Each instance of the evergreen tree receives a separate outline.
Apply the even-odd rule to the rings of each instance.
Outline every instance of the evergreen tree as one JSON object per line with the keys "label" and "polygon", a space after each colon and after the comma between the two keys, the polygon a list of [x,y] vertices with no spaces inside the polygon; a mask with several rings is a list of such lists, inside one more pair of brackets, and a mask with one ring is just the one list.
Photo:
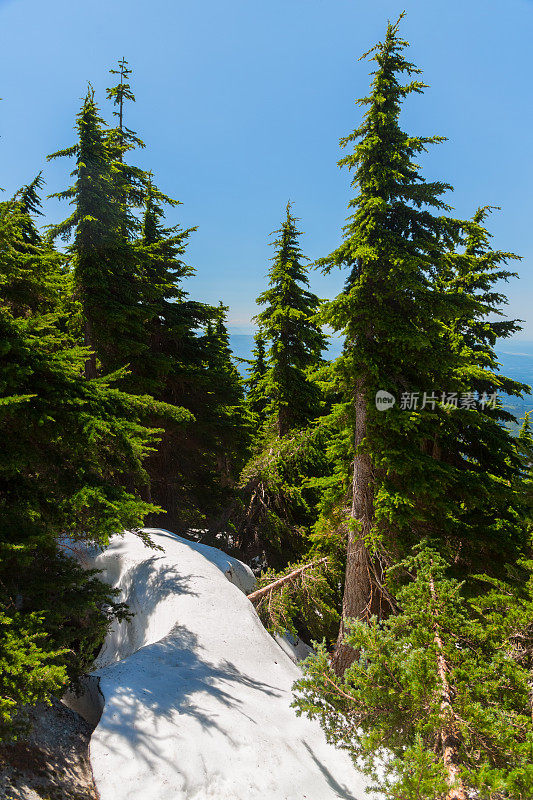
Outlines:
{"label": "evergreen tree", "polygon": [[188,368],[193,372],[198,365],[200,350],[195,332],[209,317],[208,309],[202,304],[188,300],[181,281],[195,271],[182,260],[188,240],[194,228],[182,230],[178,226],[164,227],[163,197],[153,184],[149,175],[140,235],[135,244],[141,279],[141,301],[146,321],[147,348],[149,355],[131,362],[132,384],[158,397],[178,404],[178,393],[176,387],[186,382]]}
{"label": "evergreen tree", "polygon": [[[129,81],[131,71],[123,58],[116,69],[110,71],[119,77],[119,83],[108,90],[108,98],[114,101],[118,126],[108,132],[108,143],[111,154],[118,163],[122,200],[132,212],[142,203],[143,211],[140,232],[134,243],[136,259],[133,263],[139,277],[139,305],[144,317],[145,350],[130,354],[129,365],[131,376],[124,386],[132,391],[148,391],[158,399],[187,408],[197,418],[194,427],[177,425],[168,420],[153,420],[165,429],[158,451],[150,459],[147,465],[151,480],[151,497],[166,510],[165,524],[176,530],[205,524],[206,519],[217,513],[224,494],[221,484],[230,484],[231,463],[239,446],[237,442],[242,434],[235,432],[234,443],[226,421],[234,415],[236,376],[228,351],[222,357],[226,365],[224,380],[229,407],[224,408],[220,376],[209,359],[219,360],[221,351],[205,354],[211,343],[197,334],[211,320],[220,340],[225,335],[220,329],[221,322],[218,310],[188,298],[181,281],[194,272],[183,260],[188,239],[194,229],[181,230],[179,226],[165,227],[163,206],[174,207],[179,203],[164,194],[154,185],[151,174],[125,162],[125,153],[144,144],[125,123],[125,104],[135,100]],[[212,404],[205,397],[218,397]],[[221,427],[227,432],[220,437]]]}
{"label": "evergreen tree", "polygon": [[291,213],[291,204],[288,202],[282,227],[274,233],[279,237],[274,240],[275,253],[269,275],[269,288],[259,296],[257,303],[267,306],[257,317],[265,339],[269,346],[268,357],[268,370],[264,379],[264,393],[271,399],[266,412],[272,418],[278,436],[283,437],[292,429],[302,427],[318,415],[320,408],[320,393],[317,386],[309,377],[309,370],[319,363],[322,351],[325,347],[325,338],[313,318],[318,309],[319,299],[306,288],[309,283],[306,269],[301,263],[304,259],[298,241],[300,234],[296,226],[297,220]]}
{"label": "evergreen tree", "polygon": [[507,584],[494,581],[492,589],[467,602],[458,581],[448,578],[449,567],[436,550],[424,545],[402,565],[413,578],[398,592],[400,611],[380,623],[374,618],[369,625],[360,620],[352,622],[347,638],[358,657],[340,678],[334,673],[324,645],[304,663],[305,676],[295,683],[297,709],[321,720],[329,740],[349,751],[358,766],[374,778],[376,793],[390,800],[467,800],[467,796],[485,800],[528,800],[533,797],[533,732],[531,726],[530,688],[533,618],[531,583],[519,595]]}
{"label": "evergreen tree", "polygon": [[[144,143],[138,138],[134,132],[125,125],[124,112],[126,102],[135,102],[135,98],[129,82],[129,77],[132,73],[127,61],[123,58],[118,62],[117,69],[111,69],[110,74],[119,76],[118,84],[107,89],[107,98],[112,101],[116,108],[113,113],[117,118],[118,125],[109,131],[108,137],[116,148],[117,159],[122,162],[127,151],[138,147],[144,147]],[[143,177],[144,173],[138,173]]]}
{"label": "evergreen tree", "polygon": [[83,373],[88,351],[71,340],[64,309],[63,293],[71,288],[61,255],[39,237],[29,211],[38,211],[37,180],[10,201],[0,205],[0,413],[4,441],[0,461],[0,608],[2,623],[0,638],[0,660],[2,664],[0,723],[2,736],[12,733],[16,726],[15,714],[22,704],[34,702],[62,689],[85,668],[107,629],[108,613],[119,613],[111,591],[60,551],[59,541],[82,539],[105,544],[111,533],[140,528],[147,513],[159,510],[138,496],[147,478],[142,462],[155,446],[158,431],[143,427],[141,417],[165,414],[184,421],[188,413],[145,397],[133,397],[115,389],[112,378],[87,380]]}
{"label": "evergreen tree", "polygon": [[251,412],[256,417],[258,428],[266,420],[266,410],[268,403],[268,398],[265,393],[265,380],[267,372],[266,344],[263,332],[260,328],[254,336],[255,347],[252,352],[253,358],[250,363],[248,371],[248,376],[244,382],[247,393],[246,397],[247,405]]}
{"label": "evergreen tree", "polygon": [[61,236],[66,240],[73,236],[67,250],[82,311],[85,344],[92,350],[86,365],[87,377],[94,377],[99,373],[98,362],[105,373],[123,367],[146,352],[145,318],[142,304],[138,265],[132,243],[138,224],[131,210],[125,186],[124,166],[116,156],[120,154],[108,136],[90,88],[77,119],[78,143],[49,157],[76,156],[75,182],[70,188],[53,196],[63,199],[68,199],[75,209],[64,222],[51,227],[50,238]]}
{"label": "evergreen tree", "polygon": [[505,564],[514,562],[527,543],[527,534],[524,523],[525,512],[521,489],[524,458],[510,429],[516,422],[514,416],[504,409],[499,393],[518,396],[530,387],[502,375],[494,347],[497,340],[511,336],[520,328],[515,320],[503,319],[502,307],[508,300],[496,287],[514,275],[505,265],[517,256],[490,248],[490,235],[484,225],[489,208],[480,208],[466,227],[465,248],[450,255],[451,268],[443,285],[438,279],[435,291],[449,291],[461,299],[456,316],[448,326],[444,339],[456,361],[447,383],[462,400],[462,409],[449,404],[434,431],[431,445],[428,438],[424,444],[432,450],[433,456],[449,467],[443,487],[448,510],[434,526],[445,537],[459,574],[482,571],[502,573]]}
{"label": "evergreen tree", "polygon": [[523,459],[524,466],[522,476],[521,489],[521,493],[524,499],[526,520],[530,536],[533,530],[533,434],[531,422],[531,411],[525,414],[519,434],[518,439],[518,447]]}
{"label": "evergreen tree", "polygon": [[165,429],[158,451],[150,459],[147,465],[151,480],[152,498],[167,511],[165,524],[175,530],[205,523],[205,516],[216,501],[218,483],[215,452],[218,445],[214,442],[217,409],[205,400],[213,388],[205,342],[197,331],[212,321],[219,313],[209,306],[189,299],[181,281],[194,272],[183,260],[188,239],[194,229],[181,230],[179,226],[165,227],[162,205],[164,199],[150,181],[148,185],[140,239],[136,243],[139,261],[142,266],[142,293],[147,322],[146,329],[149,336],[148,356],[132,363],[132,386],[139,387],[165,402],[184,407],[195,415],[195,426],[176,425],[167,420],[158,421]]}
{"label": "evergreen tree", "polygon": [[[506,382],[494,375],[495,357],[490,349],[503,329],[492,328],[482,343],[483,315],[498,302],[497,294],[487,295],[494,267],[510,256],[499,252],[483,256],[485,269],[474,251],[458,258],[462,248],[473,246],[468,234],[482,235],[480,223],[456,220],[441,213],[450,210],[442,195],[452,187],[445,183],[425,181],[413,159],[441,137],[408,136],[399,126],[401,103],[407,96],[423,91],[418,69],[403,56],[407,43],[398,36],[399,22],[388,25],[385,39],[368,53],[376,64],[370,95],[359,102],[368,108],[361,126],[340,142],[355,148],[338,163],[354,171],[353,185],[358,192],[348,205],[352,211],[344,229],[344,241],[331,255],[318,262],[326,272],[343,265],[348,270],[345,288],[337,298],[326,305],[321,319],[345,336],[344,351],[335,368],[338,384],[343,388],[346,418],[352,441],[353,467],[343,507],[350,506],[345,518],[336,521],[347,529],[347,561],[342,623],[335,655],[336,668],[342,673],[355,654],[344,642],[346,620],[386,615],[396,605],[384,583],[384,567],[426,535],[439,533],[443,547],[454,559],[468,539],[470,561],[476,549],[482,559],[499,551],[502,565],[524,543],[517,512],[518,500],[514,482],[520,463],[507,434],[496,425],[502,412],[479,414],[477,405],[460,408],[456,397],[473,389],[473,380],[497,388]],[[457,279],[459,260],[463,267],[485,273],[480,283],[466,290],[450,277],[451,270]],[[376,405],[380,390],[396,396],[398,403],[386,411]],[[481,515],[474,505],[490,490]],[[483,525],[494,511],[493,522],[486,531]],[[478,346],[469,345],[468,336],[478,337]],[[404,73],[409,79],[405,85],[399,80]],[[474,489],[473,500],[468,501],[467,492]],[[484,472],[493,457],[490,474]]]}
{"label": "evergreen tree", "polygon": [[[125,116],[126,103],[135,101],[135,97],[128,79],[132,73],[127,61],[123,58],[118,63],[116,69],[111,69],[110,74],[118,77],[118,83],[114,86],[108,88],[106,92],[107,99],[112,101],[115,108],[113,112],[117,123],[115,127],[110,127],[104,131],[110,158],[114,161],[115,175],[115,190],[122,203],[132,212],[144,207],[145,203],[147,187],[151,184],[151,176],[144,170],[133,164],[128,163],[125,158],[126,154],[138,148],[144,148],[145,144],[132,129],[125,124]],[[123,234],[127,237],[130,232],[126,225],[123,230]],[[176,202],[165,197],[166,201],[172,205]],[[157,194],[157,190],[152,186],[152,195]]]}
{"label": "evergreen tree", "polygon": [[217,463],[217,469],[223,485],[233,486],[241,468],[246,449],[248,430],[244,401],[244,389],[242,379],[232,358],[232,353],[229,342],[229,335],[225,324],[227,309],[220,301],[214,321],[208,321],[204,341],[204,350],[209,392],[205,399],[206,403],[206,415],[212,430],[212,440]]}
{"label": "evergreen tree", "polygon": [[[288,202],[285,219],[273,242],[275,252],[269,274],[269,287],[258,297],[258,303],[267,307],[256,317],[260,327],[249,381],[248,407],[259,425],[252,455],[241,475],[240,496],[229,514],[241,557],[254,558],[257,566],[283,569],[302,558],[308,549],[308,531],[315,518],[316,493],[309,490],[308,480],[319,473],[324,464],[320,432],[309,427],[322,410],[320,388],[312,375],[321,362],[321,353],[325,346],[325,338],[314,319],[320,301],[308,289],[308,277],[298,239],[300,233]],[[265,345],[269,347],[265,364]]]}

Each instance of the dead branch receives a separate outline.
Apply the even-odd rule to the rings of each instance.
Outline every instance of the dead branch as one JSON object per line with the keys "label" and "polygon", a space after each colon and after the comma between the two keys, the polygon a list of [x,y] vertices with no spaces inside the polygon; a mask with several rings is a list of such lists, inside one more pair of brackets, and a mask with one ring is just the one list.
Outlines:
{"label": "dead branch", "polygon": [[[452,702],[452,691],[448,679],[448,666],[444,654],[444,649],[437,614],[435,610],[434,636],[437,652],[437,662],[438,674],[442,692],[440,704],[442,727],[439,735],[444,765],[448,775],[448,784],[451,788],[445,800],[468,800],[461,780],[457,763],[458,759],[458,734],[454,723],[457,719]],[[430,582],[430,590],[433,599],[436,603],[437,597],[432,576]]]}
{"label": "dead branch", "polygon": [[276,589],[293,580],[297,576],[314,567],[320,564],[327,562],[327,557],[325,557],[304,565],[291,572],[287,575],[255,591],[247,596],[252,603],[255,603],[269,593]]}

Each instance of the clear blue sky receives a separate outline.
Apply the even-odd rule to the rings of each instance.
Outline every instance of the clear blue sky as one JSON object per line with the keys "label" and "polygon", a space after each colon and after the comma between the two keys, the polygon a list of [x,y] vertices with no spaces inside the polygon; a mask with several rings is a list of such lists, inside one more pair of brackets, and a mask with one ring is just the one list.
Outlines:
{"label": "clear blue sky", "polygon": [[[189,260],[198,269],[188,288],[194,298],[229,304],[231,329],[247,333],[268,266],[268,235],[279,223],[289,197],[304,229],[303,248],[312,260],[337,246],[349,196],[349,176],[335,165],[340,155],[338,139],[354,128],[361,116],[353,100],[367,92],[369,65],[357,58],[382,35],[387,19],[406,9],[403,33],[412,42],[411,54],[430,86],[423,97],[413,97],[404,111],[404,125],[411,133],[447,135],[449,142],[435,147],[424,161],[425,176],[449,181],[456,188],[451,201],[460,215],[470,215],[480,203],[502,206],[491,220],[497,246],[522,254],[521,279],[508,286],[509,314],[527,320],[522,336],[533,340],[533,121],[531,47],[533,28],[532,0],[188,0],[0,0],[1,61],[0,110],[0,184],[10,193],[43,169],[49,193],[68,183],[68,164],[46,164],[45,155],[73,142],[73,121],[89,79],[103,104],[110,66],[123,55],[134,69],[133,84],[138,103],[128,110],[127,122],[148,144],[137,160],[154,171],[160,187],[184,203],[169,220],[200,227],[190,243]],[[311,285],[320,296],[332,296],[343,283],[340,274],[325,278],[314,272]],[[52,200],[46,204],[47,220],[61,219],[68,210]]]}

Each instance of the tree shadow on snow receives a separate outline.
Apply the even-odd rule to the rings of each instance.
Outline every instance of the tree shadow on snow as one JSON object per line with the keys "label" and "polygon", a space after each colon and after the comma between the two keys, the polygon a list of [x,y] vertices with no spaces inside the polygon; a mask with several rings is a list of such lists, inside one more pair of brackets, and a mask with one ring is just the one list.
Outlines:
{"label": "tree shadow on snow", "polygon": [[[105,700],[104,716],[95,735],[104,748],[120,756],[116,763],[131,759],[145,763],[139,773],[156,775],[164,762],[170,766],[187,797],[199,788],[190,785],[192,764],[182,762],[183,757],[198,762],[196,773],[209,776],[209,764],[203,764],[204,754],[199,746],[195,752],[186,740],[201,734],[219,738],[237,750],[247,745],[234,714],[241,715],[253,726],[257,726],[260,736],[262,723],[258,715],[250,716],[246,710],[264,708],[265,697],[280,698],[287,691],[255,679],[227,659],[212,663],[208,658],[209,653],[200,643],[198,636],[186,627],[186,620],[176,622],[176,606],[168,616],[168,628],[165,635],[164,607],[157,612],[163,618],[162,639],[145,645],[152,614],[167,596],[184,595],[199,596],[191,587],[191,581],[207,580],[201,575],[185,575],[172,566],[154,565],[159,557],[155,555],[142,563],[135,565],[122,583],[130,606],[139,612],[133,624],[123,626],[124,638],[132,648],[124,647],[122,660],[100,669]],[[284,744],[297,761],[304,756],[303,745],[326,781],[340,799],[353,800],[354,796],[338,782],[305,741],[297,738]],[[191,613],[185,604],[181,614]],[[248,751],[242,749],[243,759]]]}
{"label": "tree shadow on snow", "polygon": [[350,793],[347,787],[342,785],[338,782],[327,768],[318,758],[307,743],[303,742],[304,746],[317,767],[323,775],[330,786],[336,793],[339,798],[343,798],[345,800],[355,800],[354,795]]}
{"label": "tree shadow on snow", "polygon": [[[151,769],[157,770],[157,764],[164,760],[176,769],[178,765],[172,759],[164,757],[160,741],[173,737],[179,746],[180,714],[186,719],[194,719],[205,732],[221,734],[234,748],[239,746],[219,718],[227,708],[235,710],[254,724],[258,724],[244,710],[245,703],[239,698],[244,688],[247,694],[246,706],[254,707],[254,692],[273,697],[280,696],[281,692],[272,686],[252,678],[227,660],[214,664],[203,658],[197,636],[182,626],[176,625],[169,634],[159,641],[144,647],[127,658],[105,669],[103,691],[105,696],[105,679],[112,679],[114,686],[112,697],[106,698],[105,719],[99,737],[112,752],[131,750],[132,757],[143,759]],[[159,736],[157,721],[165,718],[172,724],[171,733]],[[208,709],[202,707],[206,694]],[[183,727],[190,736],[190,724]],[[212,697],[218,702],[213,704]]]}
{"label": "tree shadow on snow", "polygon": [[[160,604],[169,596],[183,595],[198,596],[190,587],[191,575],[185,576],[173,565],[155,566],[157,562],[165,557],[155,555],[131,568],[121,580],[121,598],[127,602],[129,610],[133,615],[133,622],[124,621],[113,625],[114,633],[114,643],[103,650],[98,657],[95,668],[100,669],[118,661],[115,646],[119,643],[121,660],[128,658],[146,644],[153,613]],[[172,629],[174,620],[169,617],[167,630],[160,634],[159,639]],[[193,576],[197,579],[201,576]]]}

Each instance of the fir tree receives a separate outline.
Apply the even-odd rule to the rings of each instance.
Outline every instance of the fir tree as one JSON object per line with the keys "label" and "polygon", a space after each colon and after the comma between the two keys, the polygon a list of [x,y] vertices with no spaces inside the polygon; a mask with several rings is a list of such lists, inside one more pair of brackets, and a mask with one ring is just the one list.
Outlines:
{"label": "fir tree", "polygon": [[[244,557],[256,559],[259,565],[282,569],[304,556],[308,549],[307,532],[315,519],[316,493],[309,491],[308,480],[319,473],[325,462],[320,451],[321,435],[311,425],[322,410],[320,389],[312,374],[321,362],[321,353],[325,346],[325,338],[314,319],[320,301],[307,289],[309,281],[298,239],[300,233],[288,202],[285,219],[272,244],[275,249],[267,290],[260,295],[257,302],[267,307],[256,317],[260,327],[249,380],[248,406],[259,424],[252,455],[241,475],[239,499],[230,513],[240,554]],[[265,363],[265,344],[269,348]]]}
{"label": "fir tree", "polygon": [[268,398],[265,393],[265,380],[267,372],[266,349],[266,344],[264,334],[260,328],[254,336],[255,347],[252,352],[253,358],[248,369],[248,376],[244,383],[247,392],[246,399],[248,407],[257,420],[258,428],[266,420],[266,410],[268,403]]}
{"label": "fir tree", "polygon": [[330,741],[348,750],[357,764],[375,779],[375,792],[389,800],[465,800],[473,795],[480,800],[511,798],[527,800],[533,796],[533,734],[530,721],[530,682],[533,611],[531,584],[518,595],[505,583],[495,582],[492,589],[467,602],[458,581],[448,578],[449,566],[434,549],[424,545],[402,565],[412,578],[398,593],[400,612],[379,623],[374,618],[369,626],[360,620],[352,622],[347,638],[358,657],[340,678],[334,673],[324,645],[305,662],[304,675],[296,684],[296,708],[320,720]]}
{"label": "fir tree", "polygon": [[[145,147],[145,143],[138,137],[136,133],[125,124],[125,117],[126,103],[135,102],[135,97],[129,81],[132,71],[123,57],[118,63],[116,69],[111,69],[110,74],[118,77],[118,83],[114,86],[108,88],[106,92],[107,99],[112,101],[115,108],[112,114],[116,117],[117,125],[105,131],[107,145],[111,159],[114,160],[116,173],[115,180],[116,193],[124,204],[132,210],[137,210],[144,206],[147,186],[151,183],[150,175],[144,170],[133,164],[129,164],[125,158],[127,153],[136,149]],[[128,236],[128,230],[126,226],[123,233]],[[165,198],[169,203],[174,204],[169,198]]]}
{"label": "fir tree", "polygon": [[[152,175],[126,162],[125,153],[144,144],[125,123],[125,104],[135,100],[129,81],[131,71],[123,58],[116,70],[110,70],[120,78],[118,84],[108,90],[108,98],[114,102],[118,126],[108,132],[108,144],[112,156],[118,164],[121,197],[130,212],[143,205],[140,235],[134,240],[135,258],[132,263],[138,275],[139,304],[144,320],[145,348],[129,354],[130,377],[123,386],[133,392],[148,391],[158,399],[186,408],[196,416],[195,426],[185,428],[168,420],[153,420],[165,429],[158,451],[150,459],[147,465],[151,480],[151,497],[168,512],[164,523],[176,530],[203,524],[222,500],[220,483],[231,484],[229,474],[240,434],[235,431],[236,439],[233,444],[227,435],[220,437],[221,421],[233,417],[235,376],[228,349],[226,355],[228,408],[221,406],[223,391],[211,359],[217,360],[221,352],[206,354],[205,349],[210,343],[197,334],[211,319],[221,339],[219,312],[201,303],[189,300],[181,282],[195,271],[183,261],[188,240],[194,229],[181,230],[179,226],[165,227],[163,206],[173,208],[179,203],[164,194],[153,184]],[[219,399],[211,404],[206,398],[215,396]],[[220,438],[224,443],[225,452],[221,453]]]}
{"label": "fir tree", "polygon": [[69,200],[74,209],[70,216],[60,224],[51,227],[50,234],[52,238],[61,236],[66,240],[73,236],[67,250],[82,311],[85,344],[93,351],[87,362],[86,373],[89,378],[98,375],[98,361],[105,373],[123,367],[146,352],[145,322],[138,271],[132,239],[138,226],[129,204],[125,183],[123,164],[118,160],[95,103],[93,90],[89,89],[77,120],[78,143],[49,157],[76,156],[76,167],[73,173],[75,181],[72,187],[53,196]]}
{"label": "fir tree", "polygon": [[188,359],[193,372],[199,361],[196,331],[209,315],[205,305],[188,300],[181,281],[194,273],[193,269],[182,261],[190,235],[195,229],[180,230],[179,226],[165,227],[162,205],[163,197],[153,184],[149,175],[141,226],[140,236],[135,243],[137,263],[139,264],[141,301],[146,322],[147,356],[131,362],[132,385],[169,402],[179,403],[175,385],[187,380]]}
{"label": "fir tree", "polygon": [[113,113],[117,117],[118,125],[110,131],[110,136],[115,142],[117,149],[118,160],[123,161],[124,153],[128,150],[139,146],[144,148],[144,143],[136,137],[135,133],[125,125],[124,118],[124,110],[126,102],[135,102],[135,97],[132,91],[129,81],[129,77],[132,73],[127,61],[123,58],[118,62],[117,69],[110,69],[110,75],[119,75],[119,83],[115,86],[111,87],[107,89],[107,98],[112,101],[116,108]]}
{"label": "fir tree", "polygon": [[0,528],[1,532],[0,597],[3,630],[0,636],[0,659],[2,663],[2,736],[12,731],[16,722],[13,716],[22,703],[40,700],[61,689],[85,667],[108,626],[101,604],[114,608],[111,591],[60,552],[59,543],[66,538],[87,540],[105,544],[109,536],[126,528],[139,530],[147,513],[159,510],[139,497],[147,476],[142,463],[156,443],[158,431],[145,428],[140,421],[150,415],[169,415],[184,421],[189,414],[149,398],[129,396],[113,386],[113,378],[86,380],[83,373],[88,351],[71,340],[62,295],[70,286],[61,255],[39,237],[27,210],[39,210],[35,182],[9,202],[0,205],[0,336],[2,355],[0,370],[0,412],[4,442],[0,462]]}
{"label": "fir tree", "polygon": [[459,299],[456,317],[447,327],[444,339],[456,361],[447,383],[463,401],[458,410],[452,403],[445,407],[431,441],[422,443],[431,449],[435,458],[449,467],[443,487],[448,510],[433,517],[433,529],[439,528],[459,569],[465,573],[483,570],[501,574],[505,564],[514,562],[528,542],[524,522],[524,506],[521,494],[523,455],[509,429],[517,423],[514,416],[504,409],[499,393],[518,396],[530,387],[502,375],[494,348],[497,340],[511,336],[520,328],[516,320],[503,319],[502,308],[508,300],[496,287],[515,275],[506,266],[516,255],[490,248],[490,235],[484,224],[489,208],[480,208],[470,223],[465,223],[466,239],[464,250],[450,255],[451,271],[443,284],[437,280],[436,291],[450,292]]}
{"label": "fir tree", "polygon": [[233,361],[226,324],[227,307],[220,302],[213,321],[208,321],[204,342],[204,350],[209,393],[206,397],[206,413],[212,427],[214,451],[216,455],[218,473],[226,486],[232,486],[242,466],[248,435],[244,402],[244,389],[241,377]]}
{"label": "fir tree", "polygon": [[[384,583],[384,566],[404,554],[425,535],[439,533],[444,550],[453,551],[452,561],[469,538],[469,559],[477,548],[482,558],[499,550],[505,562],[523,543],[519,519],[515,479],[520,464],[508,435],[496,425],[498,414],[478,414],[478,408],[454,407],[441,392],[464,393],[483,384],[520,391],[494,375],[495,357],[489,350],[503,330],[494,326],[481,343],[482,318],[498,301],[498,295],[475,296],[477,290],[490,293],[491,268],[510,257],[501,253],[485,255],[482,281],[465,289],[449,277],[459,264],[480,274],[481,263],[468,234],[483,236],[479,222],[469,223],[443,215],[449,208],[442,195],[452,187],[442,182],[426,182],[413,159],[441,138],[409,136],[399,126],[401,104],[407,96],[423,91],[418,69],[403,56],[407,43],[398,36],[399,22],[388,25],[386,38],[368,53],[376,64],[370,95],[359,102],[368,108],[361,126],[340,142],[355,149],[338,163],[354,171],[353,185],[358,192],[349,204],[352,213],[344,227],[344,242],[329,256],[318,262],[326,272],[337,266],[348,269],[344,291],[325,307],[322,319],[345,336],[344,351],[334,370],[344,394],[344,411],[352,440],[353,467],[344,505],[350,505],[343,523],[348,536],[343,618],[334,662],[341,673],[355,655],[344,643],[346,620],[385,615],[396,606]],[[385,411],[375,405],[379,390],[396,396],[397,404]],[[468,344],[469,336],[479,337],[477,349]],[[477,501],[482,501],[487,515],[477,513]],[[484,474],[493,454],[495,462],[488,474]],[[481,447],[474,444],[482,429]],[[494,524],[483,528],[492,513]],[[407,75],[408,83],[401,84],[400,76]],[[466,246],[467,256],[456,256]]]}
{"label": "fir tree", "polygon": [[166,420],[159,420],[165,431],[158,449],[147,464],[152,486],[152,498],[167,511],[166,525],[176,529],[202,523],[211,505],[205,499],[212,497],[214,503],[217,492],[213,485],[216,480],[214,431],[215,421],[210,415],[219,413],[205,400],[212,388],[204,341],[197,332],[217,315],[215,309],[189,299],[181,281],[195,272],[183,260],[188,239],[194,229],[181,230],[179,226],[165,227],[162,207],[163,197],[150,180],[148,184],[140,239],[135,243],[142,270],[142,300],[147,320],[146,329],[149,336],[148,356],[131,364],[131,385],[153,394],[157,398],[188,409],[196,418],[195,425],[183,427]]}
{"label": "fir tree", "polygon": [[521,478],[521,494],[524,500],[525,512],[528,529],[530,536],[533,530],[533,434],[531,422],[531,411],[525,414],[519,434],[518,439],[518,447],[523,459],[523,470]]}
{"label": "fir tree", "polygon": [[309,379],[309,370],[319,363],[322,351],[325,347],[325,338],[313,318],[318,309],[319,299],[307,289],[309,283],[306,269],[301,263],[304,259],[298,240],[300,234],[296,226],[297,220],[291,213],[291,204],[288,202],[282,227],[274,233],[279,237],[274,240],[275,253],[269,275],[269,288],[259,296],[257,303],[267,306],[257,317],[268,346],[268,370],[263,381],[264,392],[270,399],[266,414],[272,418],[278,436],[282,437],[292,429],[302,427],[318,415],[320,408],[320,393],[315,383]]}

